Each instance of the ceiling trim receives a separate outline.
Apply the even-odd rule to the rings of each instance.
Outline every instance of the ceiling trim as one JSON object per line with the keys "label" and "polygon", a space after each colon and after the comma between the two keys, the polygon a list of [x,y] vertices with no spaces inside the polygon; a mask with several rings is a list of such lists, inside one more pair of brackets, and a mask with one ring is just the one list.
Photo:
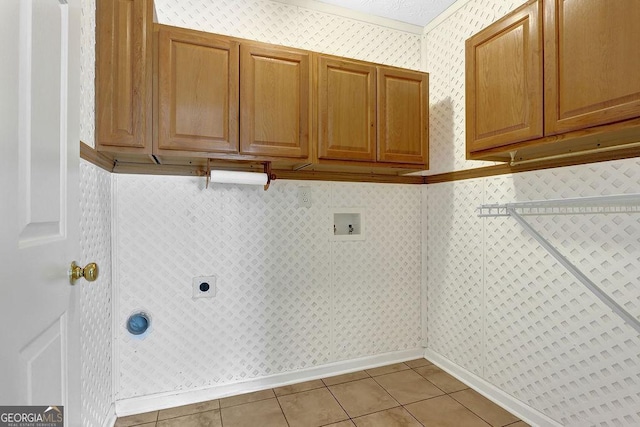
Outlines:
{"label": "ceiling trim", "polygon": [[[342,7],[311,0],[273,0],[278,2],[317,11],[335,15],[352,19],[401,31],[419,35],[423,34],[424,30],[422,26],[407,23],[387,18],[380,17],[356,11]],[[464,0],[464,4],[465,3],[470,0]],[[457,0],[459,2],[463,0]]]}
{"label": "ceiling trim", "polygon": [[423,29],[423,33],[426,34],[438,26],[448,18],[454,14],[460,9],[472,0],[458,0],[450,6],[443,12],[434,19],[427,24]]}

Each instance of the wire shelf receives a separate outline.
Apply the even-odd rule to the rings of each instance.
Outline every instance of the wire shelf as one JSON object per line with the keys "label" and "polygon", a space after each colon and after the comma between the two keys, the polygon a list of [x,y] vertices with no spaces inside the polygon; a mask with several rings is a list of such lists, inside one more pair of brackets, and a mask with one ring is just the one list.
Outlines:
{"label": "wire shelf", "polygon": [[640,320],[630,313],[582,272],[578,267],[573,264],[555,247],[538,232],[523,216],[530,215],[562,215],[640,213],[640,194],[629,194],[592,197],[560,199],[502,204],[493,204],[483,205],[478,208],[478,217],[500,217],[509,216],[513,218],[543,247],[578,280],[599,299],[630,326],[640,333]]}
{"label": "wire shelf", "polygon": [[626,195],[617,195],[577,198],[557,199],[511,203],[505,204],[489,204],[483,205],[478,208],[478,217],[493,217],[510,216],[509,210],[512,210],[522,216],[539,215],[567,215],[590,214],[625,214],[640,213],[640,194],[630,194]]}

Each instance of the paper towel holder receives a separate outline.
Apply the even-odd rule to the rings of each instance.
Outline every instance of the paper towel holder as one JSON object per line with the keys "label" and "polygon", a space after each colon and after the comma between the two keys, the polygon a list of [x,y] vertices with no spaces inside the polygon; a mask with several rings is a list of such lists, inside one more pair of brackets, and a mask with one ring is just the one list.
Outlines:
{"label": "paper towel holder", "polygon": [[239,171],[221,170],[211,170],[211,159],[207,159],[206,182],[206,188],[208,188],[210,182],[250,185],[263,185],[265,192],[269,187],[271,182],[276,179],[276,175],[271,170],[271,162],[264,162],[263,166],[264,170],[263,173]]}

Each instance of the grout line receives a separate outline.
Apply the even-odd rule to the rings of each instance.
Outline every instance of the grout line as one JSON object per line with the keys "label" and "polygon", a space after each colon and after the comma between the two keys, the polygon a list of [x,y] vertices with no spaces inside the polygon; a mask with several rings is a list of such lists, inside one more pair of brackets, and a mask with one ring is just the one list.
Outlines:
{"label": "grout line", "polygon": [[[286,423],[287,423],[287,426],[290,426],[290,424],[283,409],[278,396],[276,396],[276,400],[280,408]],[[292,393],[295,394],[297,393]]]}
{"label": "grout line", "polygon": [[[417,422],[422,426],[424,426],[424,424],[419,421],[405,406],[405,405],[400,406]],[[415,403],[417,402],[412,402]]]}
{"label": "grout line", "polygon": [[[451,395],[466,390],[474,390],[469,387],[464,389],[448,392],[443,390],[427,378],[418,373],[416,370],[431,365],[425,365],[417,367],[403,370],[375,376],[371,376],[366,370],[360,371],[365,373],[368,377],[347,381],[329,386],[324,383],[321,378],[323,386],[307,390],[300,391],[281,396],[275,396],[275,389],[270,389],[273,393],[288,426],[291,426],[283,409],[279,398],[318,390],[326,388],[347,416],[348,418],[339,422],[350,420],[352,423],[354,419],[370,415],[387,411],[392,409],[401,408],[407,412],[419,424],[425,426],[405,407],[407,406],[446,396],[450,397],[460,405],[485,422],[490,422]],[[394,401],[399,405],[363,414],[356,417],[351,417],[345,408],[329,387],[337,386],[367,379],[371,379]],[[399,403],[376,378],[385,375],[404,372],[410,370],[412,370],[426,380],[444,394],[404,404]],[[180,418],[218,410],[222,426],[224,427],[224,423],[222,417],[222,409],[225,409],[255,403],[275,398],[269,397],[261,399],[229,406],[224,408],[204,410],[167,419],[167,420]],[[523,420],[519,419],[502,427],[507,427],[515,424]],[[156,413],[156,418],[155,425],[159,424],[159,409]],[[218,400],[219,403],[221,399],[214,399],[210,401]],[[327,426],[335,423],[324,424]],[[512,412],[506,411],[512,415]]]}
{"label": "grout line", "polygon": [[400,406],[402,406],[385,388],[376,381],[374,377],[372,377],[372,378],[377,385],[384,390],[385,393],[394,401]]}
{"label": "grout line", "polygon": [[[361,371],[355,371],[358,372],[364,372],[367,376],[368,377],[350,380],[342,382],[329,385],[327,385],[323,380],[323,385],[324,383],[326,388],[327,387],[335,386],[352,382],[354,382],[362,380],[369,378],[373,378],[372,376],[368,374],[365,370]],[[345,375],[350,375],[348,374],[342,374]],[[331,377],[326,377],[329,378],[333,378]]]}
{"label": "grout line", "polygon": [[[463,403],[459,401],[454,397],[450,397],[453,399],[462,406],[468,410],[479,418],[487,423],[487,424],[492,425],[489,420],[488,420],[484,418],[473,410],[467,406]],[[462,390],[460,391],[465,391],[463,390]]]}
{"label": "grout line", "polygon": [[439,390],[442,391],[443,395],[447,395],[450,393],[448,393],[444,390],[443,390],[434,383],[427,378],[425,377],[421,377],[423,378],[430,383]]}
{"label": "grout line", "polygon": [[[318,387],[315,387],[304,390],[292,392],[290,393],[279,395],[276,394],[276,398],[288,396],[295,394],[303,393],[312,391],[320,389],[327,386],[322,381],[320,378],[322,385]],[[284,387],[289,387],[295,385],[304,383],[309,381],[303,381],[299,383],[295,383],[287,386],[281,386]],[[274,391],[274,395],[275,393],[275,389],[273,389]],[[312,380],[310,381],[314,381],[316,380]],[[282,387],[277,387],[280,388]]]}
{"label": "grout line", "polygon": [[[401,407],[407,411],[413,418],[421,424],[413,415],[410,411],[405,408],[405,405],[408,405],[428,400],[432,399],[446,395],[446,393],[435,385],[436,384],[430,383],[432,384],[439,390],[443,392],[444,394],[436,396],[431,397],[426,399],[421,399],[416,401],[403,404],[399,402],[392,396],[391,397],[399,403]],[[373,378],[376,383],[381,387],[390,395],[390,394],[383,385],[379,383]],[[377,412],[381,412],[389,409],[393,409],[394,408],[389,408],[381,411],[377,411]],[[428,380],[420,375],[423,378],[428,381]],[[399,371],[402,372],[404,371]]]}
{"label": "grout line", "polygon": [[[221,406],[220,405],[220,410],[243,405],[253,403],[270,399],[275,398],[273,397],[277,398],[274,391],[274,396],[259,399],[247,402],[240,403],[223,407]],[[273,391],[273,389],[267,389],[265,390],[261,390],[254,392],[240,394],[232,396],[228,396],[228,397],[232,397],[241,396],[245,394],[257,393],[260,392],[264,391],[269,390]],[[221,399],[217,399],[220,400],[225,399],[223,398]]]}
{"label": "grout line", "polygon": [[[447,392],[440,387],[438,386],[428,378],[424,376],[415,370],[420,368],[422,367],[417,367],[419,368],[411,368],[423,378],[428,381],[437,388],[447,395],[470,389],[473,390],[473,389],[464,383],[465,387],[465,388],[458,390],[453,391],[451,392]],[[438,373],[446,373],[447,375],[451,375],[445,371],[436,366],[437,365],[431,364],[435,366],[442,371]],[[429,366],[431,365],[427,365],[425,366]]]}
{"label": "grout line", "polygon": [[350,415],[343,406],[341,402],[340,402],[332,391],[328,386],[327,388],[329,392],[347,416],[349,420],[352,420],[352,418]]}
{"label": "grout line", "polygon": [[210,402],[216,400],[220,400],[218,399],[213,399],[213,400],[202,402],[184,405],[181,405],[169,408],[166,408],[158,411],[158,417],[157,422],[165,421],[183,417],[195,415],[207,412],[211,412],[217,410],[217,411],[221,411],[220,407],[218,405],[218,408],[201,410],[195,412],[182,415],[173,416],[168,418],[165,418],[161,420],[159,418],[159,412],[163,411],[164,410],[169,410],[181,407],[182,406],[186,406],[197,405],[197,404]]}
{"label": "grout line", "polygon": [[401,404],[398,405],[393,407],[380,410],[378,410],[368,413],[360,415],[356,417],[350,418],[352,420],[363,417],[375,414],[380,413],[394,409],[401,408],[405,409],[403,408],[405,407]]}

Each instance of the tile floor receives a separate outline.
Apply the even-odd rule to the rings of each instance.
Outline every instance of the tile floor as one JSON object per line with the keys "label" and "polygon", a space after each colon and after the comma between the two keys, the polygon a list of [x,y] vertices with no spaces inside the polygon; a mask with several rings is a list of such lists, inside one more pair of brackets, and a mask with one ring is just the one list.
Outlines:
{"label": "tile floor", "polygon": [[190,405],[119,418],[114,427],[140,426],[145,427],[308,427],[320,426],[343,427],[391,427],[395,426],[464,427],[524,427],[528,425],[463,384],[424,358],[343,375]]}

